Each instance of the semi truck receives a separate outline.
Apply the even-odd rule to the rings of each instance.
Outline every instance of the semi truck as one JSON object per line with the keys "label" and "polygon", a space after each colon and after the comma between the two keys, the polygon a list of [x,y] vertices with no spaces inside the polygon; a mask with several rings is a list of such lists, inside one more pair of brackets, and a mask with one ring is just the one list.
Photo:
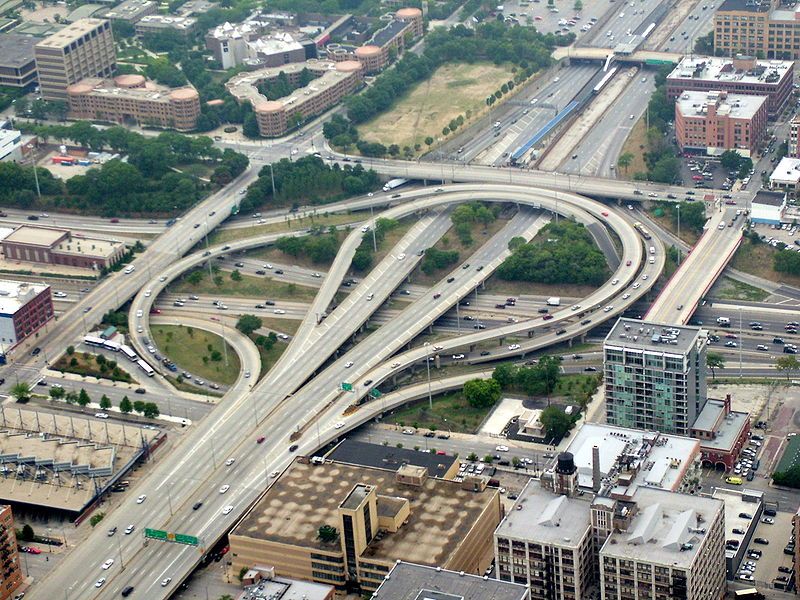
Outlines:
{"label": "semi truck", "polygon": [[382,188],[384,192],[387,192],[397,188],[409,182],[409,180],[404,178],[395,178],[397,179],[392,179],[387,182]]}
{"label": "semi truck", "polygon": [[547,301],[547,305],[550,306],[560,306],[560,297],[549,297]]}

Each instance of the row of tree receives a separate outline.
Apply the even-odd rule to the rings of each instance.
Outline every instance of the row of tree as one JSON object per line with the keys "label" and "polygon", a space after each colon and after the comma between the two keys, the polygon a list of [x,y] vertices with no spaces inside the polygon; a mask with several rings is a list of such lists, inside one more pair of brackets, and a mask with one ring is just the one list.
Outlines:
{"label": "row of tree", "polygon": [[566,219],[556,223],[552,222],[545,226],[534,241],[526,244],[522,238],[514,238],[508,243],[513,253],[497,268],[497,275],[502,279],[514,281],[524,281],[550,284],[563,283],[600,286],[608,277],[609,271],[603,253],[595,246],[591,236],[583,225]]}
{"label": "row of tree", "polygon": [[[374,249],[373,242],[373,235],[369,234],[365,234],[361,243],[355,253],[352,260],[352,267],[358,271],[365,272],[372,266]],[[393,219],[383,218],[378,218],[375,224],[374,231],[375,243],[379,247],[385,238],[386,234],[393,229],[399,226],[399,222]]]}
{"label": "row of tree", "polygon": [[308,236],[298,237],[283,237],[278,239],[275,243],[275,247],[282,252],[290,256],[297,257],[302,255],[307,256],[316,264],[330,264],[336,256],[340,243],[335,227],[331,227],[332,230],[327,233],[321,233],[317,227],[312,234]]}

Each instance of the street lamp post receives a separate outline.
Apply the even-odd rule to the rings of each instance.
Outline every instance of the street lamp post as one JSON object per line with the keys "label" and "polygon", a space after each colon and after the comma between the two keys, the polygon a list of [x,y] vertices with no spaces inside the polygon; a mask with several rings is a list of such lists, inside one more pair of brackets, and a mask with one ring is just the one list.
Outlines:
{"label": "street lamp post", "polygon": [[431,389],[430,366],[430,345],[427,341],[423,344],[426,348],[425,360],[426,366],[428,391],[429,407],[432,411],[432,393]]}

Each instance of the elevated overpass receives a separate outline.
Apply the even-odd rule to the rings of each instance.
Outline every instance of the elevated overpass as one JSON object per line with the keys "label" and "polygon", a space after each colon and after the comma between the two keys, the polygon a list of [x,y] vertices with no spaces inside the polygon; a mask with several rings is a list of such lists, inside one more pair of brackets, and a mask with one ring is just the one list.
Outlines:
{"label": "elevated overpass", "polygon": [[557,48],[552,54],[555,61],[567,58],[581,60],[587,60],[606,61],[609,56],[613,55],[613,61],[632,63],[641,63],[656,66],[666,64],[676,64],[684,55],[680,53],[666,52],[647,50],[637,50],[629,54],[615,53],[615,49],[609,48],[577,47],[570,46]]}
{"label": "elevated overpass", "polygon": [[679,323],[684,325],[688,322],[701,300],[727,265],[742,240],[741,221],[735,221],[733,226],[728,226],[735,214],[735,210],[730,209],[716,212],[707,223],[705,231],[688,256],[671,277],[645,316],[645,320],[661,323]]}

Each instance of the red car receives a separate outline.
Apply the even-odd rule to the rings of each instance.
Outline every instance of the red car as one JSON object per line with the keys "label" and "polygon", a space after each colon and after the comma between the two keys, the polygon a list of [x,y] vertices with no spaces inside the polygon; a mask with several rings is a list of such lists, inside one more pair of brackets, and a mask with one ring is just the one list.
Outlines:
{"label": "red car", "polygon": [[109,220],[111,221],[109,222],[114,223],[119,223],[119,219],[117,218],[113,218]]}
{"label": "red car", "polygon": [[609,215],[609,213],[604,211],[600,213],[602,214],[601,215],[605,217],[608,217]]}
{"label": "red car", "polygon": [[257,443],[260,444],[264,442],[265,440],[265,436],[261,436],[256,439]]}
{"label": "red car", "polygon": [[543,316],[543,320],[549,320],[553,318],[553,315],[547,314]]}

